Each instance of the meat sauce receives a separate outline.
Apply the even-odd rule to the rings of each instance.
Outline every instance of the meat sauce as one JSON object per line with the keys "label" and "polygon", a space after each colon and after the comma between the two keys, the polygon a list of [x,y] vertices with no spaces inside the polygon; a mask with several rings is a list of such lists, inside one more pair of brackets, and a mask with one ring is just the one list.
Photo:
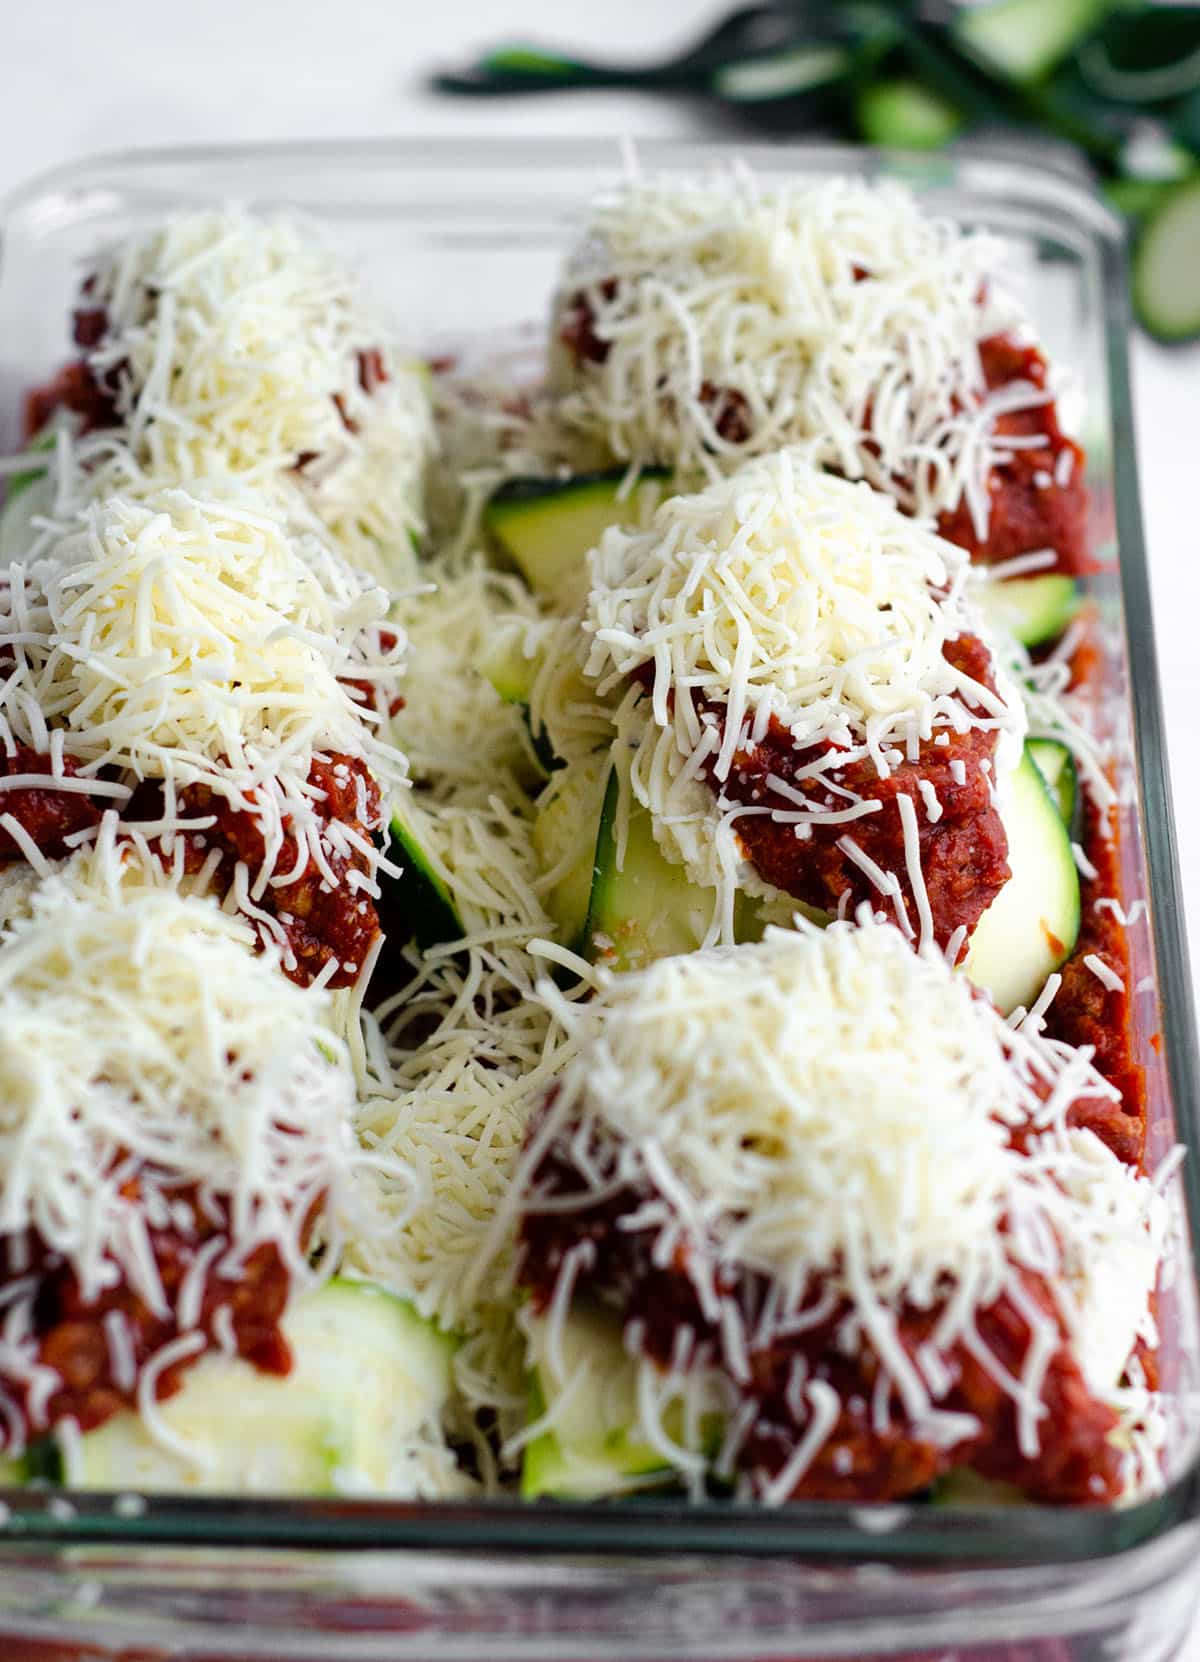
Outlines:
{"label": "meat sauce", "polygon": [[[988,481],[989,511],[985,535],[977,534],[966,499],[938,517],[939,533],[969,552],[973,562],[996,563],[1049,548],[1056,557],[1052,569],[1072,574],[1090,569],[1087,551],[1087,501],[1082,449],[1062,432],[1054,399],[1030,407],[997,415],[993,431],[998,437],[1040,438],[1043,443],[1018,449],[993,467]],[[989,393],[1023,382],[1044,394],[1049,369],[1041,348],[1001,333],[979,342],[980,367]],[[577,364],[604,365],[612,344],[597,333],[595,313],[589,295],[581,290],[567,300],[559,330],[560,342]],[[720,438],[733,445],[745,444],[753,435],[750,405],[740,391],[705,380],[698,393]],[[611,301],[618,289],[614,278],[599,284],[600,295]],[[870,274],[856,268],[856,279]]]}
{"label": "meat sauce", "polygon": [[[1054,399],[1040,405],[999,415],[993,429],[997,436],[1037,437],[1045,442],[1013,451],[1007,460],[994,466],[989,480],[990,506],[986,533],[981,539],[975,531],[966,500],[938,518],[941,535],[967,550],[974,562],[996,563],[1039,550],[1054,550],[1056,570],[1074,574],[1088,569],[1087,538],[1088,505],[1082,449],[1061,431]],[[980,342],[980,362],[989,392],[1019,382],[1030,383],[1041,392],[1046,389],[1048,368],[1044,355],[1036,346],[1023,344],[1004,334]]]}
{"label": "meat sauce", "polygon": [[[813,824],[807,837],[800,840],[793,825],[763,814],[739,818],[735,828],[745,854],[765,881],[819,910],[837,913],[840,905],[889,904],[842,845],[848,837],[865,856],[900,882],[905,912],[914,935],[920,935],[918,908],[906,872],[905,840],[898,802],[902,795],[912,800],[916,812],[922,869],[936,943],[944,949],[958,929],[969,933],[1008,879],[1007,838],[993,802],[988,775],[998,740],[994,730],[942,731],[947,743],[923,742],[916,760],[904,760],[884,779],[868,757],[829,774],[840,792],[831,791],[822,781],[795,778],[818,755],[814,749],[796,749],[787,730],[774,720],[768,732],[756,747],[735,753],[727,780],[709,782],[733,802],[795,811],[795,805],[771,786],[772,776],[803,792],[817,807],[838,810],[848,806],[844,791],[881,803],[880,809],[847,823]],[[973,680],[994,689],[990,652],[977,636],[962,636],[946,645],[945,658]],[[924,795],[933,790],[942,813],[931,820]]]}
{"label": "meat sauce", "polygon": [[[51,787],[21,786],[0,791],[0,810],[18,824],[40,852],[50,858],[63,858],[71,851],[71,836],[99,825],[102,813],[97,799],[81,791]],[[15,743],[11,755],[0,749],[0,778],[8,779],[24,775],[50,775],[54,766],[51,757]],[[12,831],[0,826],[0,861],[24,858],[24,850]],[[69,778],[77,776],[77,765],[70,757],[63,757],[62,773]]]}
{"label": "meat sauce", "polygon": [[[1145,1151],[1146,1107],[1144,1070],[1134,1061],[1130,999],[1130,955],[1126,931],[1112,910],[1095,905],[1100,898],[1120,896],[1119,840],[1114,815],[1085,794],[1082,844],[1094,877],[1081,874],[1081,927],[1076,946],[1062,968],[1062,984],[1046,1015],[1047,1032],[1073,1045],[1094,1047],[1096,1068],[1121,1092],[1121,1102],[1097,1104],[1090,1125],[1125,1163],[1141,1166]],[[1119,989],[1105,986],[1086,959],[1100,959],[1121,981]]]}
{"label": "meat sauce", "polygon": [[[352,986],[379,931],[378,914],[369,893],[349,881],[351,872],[366,872],[364,855],[327,852],[327,863],[338,880],[332,888],[311,852],[301,863],[296,837],[287,835],[274,864],[280,874],[300,868],[291,882],[268,886],[255,905],[275,918],[296,961],[285,972],[301,985],[307,985],[332,963],[328,986]],[[222,853],[213,877],[215,891],[223,897],[233,885],[239,860],[253,873],[263,865],[267,852],[262,830],[250,811],[236,809],[205,785],[194,784],[179,791],[178,810],[182,818],[214,817],[215,824],[199,833],[187,833],[185,871],[197,873],[216,847]],[[2,793],[2,805],[43,853],[55,859],[70,852],[69,833],[98,825],[103,809],[112,803],[67,790],[20,788]],[[371,838],[382,826],[379,789],[361,760],[336,753],[313,762],[309,777],[316,812],[327,824],[336,822]],[[161,818],[163,792],[155,781],[140,785],[122,812],[127,824]],[[4,775],[50,772],[50,758],[18,746],[13,756],[0,759]],[[20,857],[22,852],[14,836],[0,828],[0,859]],[[63,770],[73,776],[77,765],[65,757]],[[164,864],[172,857],[164,850]]]}
{"label": "meat sauce", "polygon": [[63,367],[49,382],[32,390],[26,397],[25,422],[27,437],[38,433],[61,408],[72,412],[79,420],[81,431],[86,432],[117,426],[121,419],[118,408],[121,366],[115,366],[101,375],[94,371],[86,355],[102,343],[108,330],[108,316],[105,307],[88,304],[95,287],[95,277],[88,277],[83,284],[81,305],[74,311],[72,337],[82,356]]}
{"label": "meat sauce", "polygon": [[[945,1353],[953,1384],[939,1408],[975,1417],[980,1428],[948,1448],[916,1437],[894,1392],[888,1400],[887,1429],[880,1429],[875,1394],[880,1364],[869,1348],[856,1357],[844,1354],[837,1337],[850,1307],[838,1307],[806,1329],[764,1344],[750,1340],[746,1392],[759,1409],[737,1456],[740,1469],[773,1476],[782,1470],[805,1430],[788,1401],[795,1364],[805,1363],[809,1377],[826,1380],[838,1394],[841,1411],[826,1441],[789,1498],[886,1501],[917,1493],[954,1468],[969,1465],[983,1476],[1016,1485],[1033,1500],[1094,1505],[1112,1502],[1120,1491],[1119,1453],[1108,1441],[1117,1416],[1091,1394],[1069,1344],[1050,1291],[1037,1274],[1022,1272],[1022,1292],[1054,1323],[1060,1336],[1044,1378],[1038,1453],[1021,1453],[1014,1400],[962,1343]],[[696,1350],[721,1355],[720,1327],[703,1313],[688,1269],[689,1246],[682,1244],[666,1266],[654,1260],[655,1228],[630,1227],[630,1220],[656,1193],[628,1187],[577,1210],[527,1213],[520,1226],[520,1277],[539,1313],[548,1310],[565,1255],[582,1240],[591,1241],[594,1255],[576,1270],[575,1295],[591,1296],[617,1308],[624,1323],[641,1323],[643,1351],[664,1368],[670,1368],[682,1330],[690,1328]],[[1034,1334],[1010,1294],[1003,1294],[976,1316],[977,1333],[1003,1367],[1019,1379]],[[547,1198],[590,1193],[575,1166],[566,1134],[546,1153],[532,1181]],[[718,1292],[737,1301],[746,1334],[755,1335],[770,1283],[758,1274],[728,1272]],[[900,1309],[896,1325],[898,1341],[913,1359],[933,1333],[944,1306]],[[816,1311],[825,1289],[814,1276],[801,1308]]]}
{"label": "meat sauce", "polygon": [[[155,1381],[155,1399],[164,1400],[179,1391],[186,1373],[205,1350],[219,1345],[218,1324],[237,1355],[266,1372],[285,1376],[293,1360],[281,1327],[291,1280],[275,1245],[262,1243],[227,1278],[220,1273],[221,1254],[210,1243],[229,1239],[228,1204],[207,1195],[202,1202],[194,1188],[168,1193],[168,1218],[146,1226],[147,1242],[161,1283],[166,1313],[155,1309],[123,1280],[88,1301],[72,1269],[33,1238],[24,1253],[0,1247],[0,1286],[33,1277],[32,1327],[39,1362],[59,1374],[60,1384],[43,1404],[31,1404],[28,1388],[6,1377],[5,1392],[20,1408],[27,1441],[70,1416],[84,1433],[97,1428],[123,1408],[137,1408],[138,1377],[156,1353],[180,1335],[179,1304],[190,1275],[194,1284],[187,1295],[192,1307],[188,1330],[202,1334],[206,1345],[160,1372]],[[106,1318],[120,1317],[128,1342],[121,1359],[108,1340]],[[136,1204],[140,1185],[135,1177],[125,1188],[125,1198]]]}

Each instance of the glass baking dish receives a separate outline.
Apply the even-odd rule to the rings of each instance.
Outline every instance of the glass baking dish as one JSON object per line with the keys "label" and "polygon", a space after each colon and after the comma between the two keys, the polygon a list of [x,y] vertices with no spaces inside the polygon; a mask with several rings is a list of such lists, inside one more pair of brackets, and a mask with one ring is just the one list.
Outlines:
{"label": "glass baking dish", "polygon": [[[1200,1354],[1194,1241],[1200,1233],[1200,1161],[1189,1159],[1174,1182],[1182,1220],[1161,1307],[1171,1432],[1164,1493],[1119,1510],[797,1504],[773,1511],[644,1500],[599,1506],[182,1499],[6,1491],[0,1513],[0,1654],[8,1661],[120,1654],[295,1659],[690,1657],[857,1658],[1162,1662],[1176,1654],[1200,1590]],[[307,210],[339,229],[417,348],[435,352],[500,339],[535,350],[557,266],[589,197],[622,165],[616,144],[478,140],[194,150],[100,158],[34,181],[3,204],[0,276],[0,443],[18,443],[23,392],[67,355],[67,322],[79,261],[90,249],[177,206],[238,200]],[[1149,913],[1132,931],[1136,1053],[1147,1070],[1152,1166],[1178,1141],[1200,1150],[1195,1041],[1133,449],[1123,251],[1117,222],[1071,177],[985,154],[920,160],[823,147],[738,151],[766,176],[900,173],[932,207],[1009,237],[1022,258],[1030,305],[1054,360],[1072,372],[1089,461],[1098,572],[1086,581],[1111,640],[1109,688],[1120,745],[1125,900],[1146,899]],[[690,173],[730,153],[700,146],[644,146],[646,168]]]}

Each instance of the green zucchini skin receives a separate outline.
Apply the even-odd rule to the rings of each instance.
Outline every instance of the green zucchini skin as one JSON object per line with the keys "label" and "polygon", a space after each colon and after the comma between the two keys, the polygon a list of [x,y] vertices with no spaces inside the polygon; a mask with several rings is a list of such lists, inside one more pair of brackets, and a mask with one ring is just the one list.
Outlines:
{"label": "green zucchini skin", "polygon": [[1064,823],[1072,834],[1076,830],[1079,816],[1080,798],[1077,767],[1069,747],[1061,741],[1034,737],[1027,742],[1027,749],[1060,813]]}
{"label": "green zucchini skin", "polygon": [[965,126],[964,117],[955,106],[915,79],[897,78],[873,82],[861,88],[856,101],[856,119],[863,136],[869,142],[886,148],[909,149],[935,149],[951,141]]}
{"label": "green zucchini skin", "polygon": [[991,0],[991,3],[962,9],[956,16],[954,31],[961,43],[980,52],[991,63],[1021,85],[1039,82],[1102,19],[1109,0]]}
{"label": "green zucchini skin", "polygon": [[422,949],[459,939],[465,931],[450,889],[430,861],[424,847],[419,811],[412,804],[402,803],[393,808],[390,824],[392,856],[403,869],[398,879],[381,875],[380,916],[385,933],[401,939],[414,939]]}
{"label": "green zucchini skin", "polygon": [[693,884],[682,867],[669,862],[654,840],[651,812],[635,802],[630,807],[623,861],[619,861],[618,834],[619,781],[615,769],[610,774],[599,821],[589,903],[583,934],[583,956],[616,972],[640,968],[659,959],[697,950],[705,936],[713,905],[713,894]]}
{"label": "green zucchini skin", "polygon": [[1012,875],[980,920],[970,940],[964,970],[973,983],[989,994],[1003,1014],[1034,1002],[1050,975],[1061,967],[1077,942],[1081,918],[1080,887],[1068,827],[1027,746],[1021,762],[1012,777],[1004,819],[1008,840],[1008,859]]}
{"label": "green zucchini skin", "polygon": [[519,634],[511,630],[499,630],[477,661],[478,671],[490,684],[503,702],[511,705],[520,711],[528,733],[533,756],[544,778],[563,764],[544,730],[534,726],[530,708],[533,686],[539,667],[539,658],[525,653]]}
{"label": "green zucchini skin", "polygon": [[1167,194],[1143,225],[1134,254],[1133,301],[1138,319],[1152,336],[1167,345],[1200,338],[1200,289],[1194,276],[1200,263],[1200,175],[1193,175]]}

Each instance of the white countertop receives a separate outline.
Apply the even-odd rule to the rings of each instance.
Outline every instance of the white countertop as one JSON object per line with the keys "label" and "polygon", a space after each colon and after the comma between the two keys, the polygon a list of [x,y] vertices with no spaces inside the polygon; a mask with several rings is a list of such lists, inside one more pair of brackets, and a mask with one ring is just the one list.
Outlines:
{"label": "white countertop", "polygon": [[[587,13],[547,0],[516,0],[501,9],[487,0],[443,0],[439,3],[306,0],[254,4],[249,0],[207,0],[203,7],[153,0],[125,0],[118,6],[41,0],[11,8],[5,18],[4,73],[0,80],[0,195],[33,173],[95,151],[137,146],[282,138],[494,133],[557,135],[713,136],[701,110],[686,103],[624,94],[595,94],[494,102],[435,99],[420,82],[431,63],[457,60],[504,35],[638,56],[679,40],[679,0],[611,0]],[[1200,513],[1187,502],[1200,468],[1200,347],[1169,352],[1137,338],[1133,350],[1141,474],[1184,882],[1192,939],[1200,944],[1200,771],[1192,775],[1187,710],[1200,703]],[[725,9],[729,0],[713,0],[696,11],[698,22]],[[1199,1633],[1185,1662],[1200,1662]]]}

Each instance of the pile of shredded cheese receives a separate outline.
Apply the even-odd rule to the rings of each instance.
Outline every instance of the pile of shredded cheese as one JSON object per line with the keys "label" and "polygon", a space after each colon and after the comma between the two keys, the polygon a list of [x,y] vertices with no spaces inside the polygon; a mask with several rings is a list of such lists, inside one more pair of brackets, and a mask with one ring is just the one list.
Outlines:
{"label": "pile of shredded cheese", "polygon": [[[881,779],[935,736],[975,727],[999,733],[994,782],[999,790],[1020,755],[1026,716],[1019,692],[998,674],[996,691],[969,678],[947,661],[944,647],[962,633],[984,630],[965,593],[966,557],[877,491],[818,472],[801,451],[787,450],[751,462],[696,494],[668,498],[646,532],[608,531],[592,557],[592,582],[582,625],[593,641],[585,667],[601,696],[628,688],[617,714],[619,767],[627,768],[633,795],[655,815],[655,834],[667,855],[725,898],[715,915],[730,925],[734,887],[744,879],[734,831],[739,817],[766,812],[798,828],[854,821],[880,805],[835,785],[838,807],[829,809],[791,790],[784,805],[752,807],[719,799],[704,782],[704,770],[723,782],[738,750],[761,741],[773,722],[788,730],[798,750],[832,745],[804,766],[804,777],[820,784],[850,764],[867,759]],[[649,697],[640,694],[639,673],[649,675]]]}
{"label": "pile of shredded cheese", "polygon": [[118,388],[117,407],[131,445],[148,470],[164,482],[184,482],[224,471],[247,475],[254,483],[306,502],[353,564],[378,573],[406,573],[411,567],[411,538],[422,530],[421,481],[433,438],[425,375],[403,354],[387,318],[362,301],[351,273],[312,228],[288,217],[258,217],[236,209],[180,213],[108,250],[92,270],[83,305],[104,311],[105,333],[87,358],[94,374]]}
{"label": "pile of shredded cheese", "polygon": [[[333,876],[330,853],[353,853],[366,863],[363,886],[371,888],[379,851],[350,826],[322,820],[309,775],[315,757],[336,751],[366,761],[385,792],[403,782],[404,758],[379,731],[381,714],[353,694],[347,682],[361,681],[384,700],[398,682],[404,645],[402,630],[379,631],[390,604],[384,591],[311,539],[289,535],[255,493],[212,484],[202,496],[176,488],[95,502],[64,524],[36,562],[10,568],[0,592],[0,643],[5,649],[0,738],[50,753],[54,787],[128,799],[134,781],[161,780],[164,793],[162,824],[140,830],[162,834],[168,852],[179,831],[203,837],[204,819],[183,815],[176,793],[200,783],[258,822],[267,852],[260,868],[247,874],[242,899],[251,907],[274,876],[287,831]],[[77,775],[65,771],[64,754],[80,765]],[[1,782],[13,789],[22,775]]]}
{"label": "pile of shredded cheese", "polygon": [[[553,320],[552,361],[562,423],[603,441],[612,456],[641,466],[655,462],[710,473],[792,442],[807,444],[817,465],[886,489],[922,517],[953,508],[964,495],[981,539],[987,532],[988,475],[1010,442],[993,430],[999,413],[1043,405],[1052,394],[1023,381],[986,391],[978,343],[994,334],[1027,328],[1024,313],[995,283],[1006,252],[994,239],[928,216],[900,183],[836,179],[763,190],[747,172],[735,171],[702,181],[634,180],[596,203],[589,227],[562,280]],[[604,360],[579,362],[559,339],[582,300]],[[722,435],[719,418],[732,393],[748,437]]]}
{"label": "pile of shredded cheese", "polygon": [[[354,1082],[344,1044],[327,1024],[327,995],[290,984],[273,955],[256,955],[249,928],[208,899],[184,895],[137,872],[126,882],[122,856],[112,841],[75,858],[39,885],[26,915],[7,922],[0,948],[0,1232],[18,1242],[30,1229],[73,1268],[85,1299],[123,1281],[160,1317],[175,1316],[184,1332],[199,1320],[199,1296],[168,1305],[147,1232],[171,1223],[172,1196],[188,1186],[228,1207],[228,1233],[209,1266],[235,1284],[243,1263],[264,1242],[276,1246],[295,1286],[310,1285],[327,1271],[312,1269],[312,1247],[322,1242],[332,1265],[344,1236],[375,1233],[374,1190],[410,1193],[410,1174],[398,1162],[363,1153],[353,1134]],[[0,1370],[26,1377],[39,1366],[27,1321],[22,1345],[12,1346],[14,1323],[9,1306]]]}
{"label": "pile of shredded cheese", "polygon": [[[917,1435],[949,1447],[972,1431],[938,1406],[953,1381],[947,1354],[960,1342],[985,1356],[975,1313],[1008,1295],[1033,1329],[1021,1378],[993,1369],[1016,1406],[1021,1452],[1038,1453],[1043,1370],[1059,1341],[1057,1326],[1022,1292],[1021,1270],[1044,1276],[1057,1298],[1058,1314],[1101,1396],[1112,1391],[1137,1334],[1154,1334],[1148,1300],[1165,1233],[1165,1205],[1155,1188],[1119,1162],[1092,1133],[1066,1129],[1066,1111],[1080,1096],[1117,1098],[1085,1053],[1042,1036],[1037,1021],[1012,1028],[934,953],[915,952],[896,928],[860,916],[859,921],[770,932],[761,944],[689,954],[605,981],[593,1002],[577,1007],[544,983],[542,992],[575,1046],[522,1163],[514,1206],[564,1208],[564,1195],[539,1196],[534,1177],[544,1153],[557,1139],[577,1154],[581,1206],[627,1186],[645,1195],[636,1224],[653,1232],[655,1263],[684,1262],[704,1314],[720,1327],[721,1365],[735,1381],[750,1382],[750,1349],[782,1338],[813,1299],[814,1277],[831,1310],[844,1299],[852,1311],[838,1340],[850,1353],[873,1352]],[[897,1318],[904,1307],[940,1311],[928,1366],[918,1367],[897,1337]],[[749,1330],[746,1310],[720,1280],[743,1272],[768,1277],[772,1292]],[[1128,1254],[1141,1255],[1130,1305],[1116,1316],[1106,1269]],[[1030,1134],[1026,1154],[1012,1147],[1013,1132]],[[566,1302],[554,1299],[550,1319],[564,1319]],[[792,1469],[780,1499],[803,1474]]]}

